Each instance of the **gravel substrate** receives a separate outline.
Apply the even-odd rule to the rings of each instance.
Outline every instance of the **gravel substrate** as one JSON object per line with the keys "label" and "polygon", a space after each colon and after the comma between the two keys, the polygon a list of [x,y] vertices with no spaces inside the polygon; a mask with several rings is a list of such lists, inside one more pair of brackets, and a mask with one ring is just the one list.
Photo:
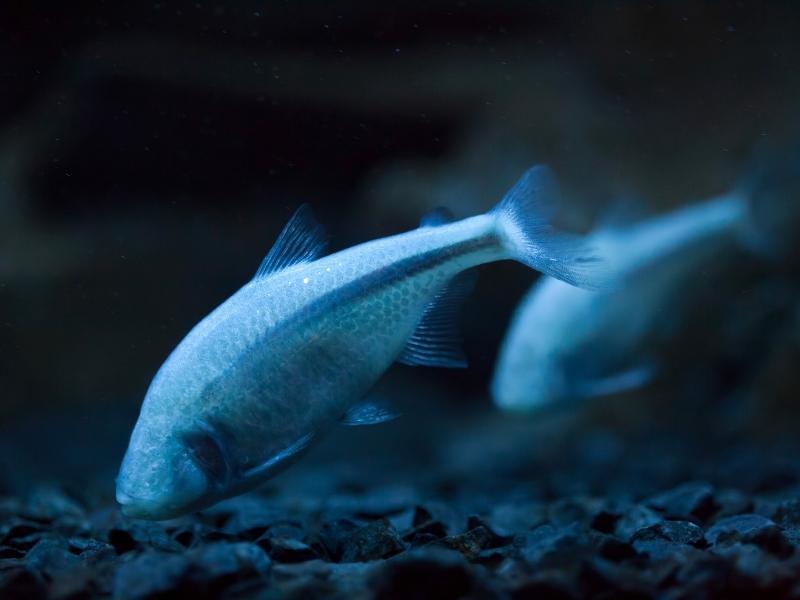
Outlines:
{"label": "gravel substrate", "polygon": [[90,510],[57,488],[39,488],[23,499],[7,496],[0,501],[0,598],[162,598],[186,593],[196,597],[326,597],[359,598],[558,597],[727,598],[733,596],[800,597],[800,497],[794,486],[755,496],[732,488],[720,489],[705,481],[689,481],[645,498],[567,496],[545,502],[519,493],[493,502],[479,501],[486,509],[470,513],[467,502],[445,501],[412,488],[392,486],[346,491],[324,499],[276,495],[252,495],[230,500],[203,513],[163,523],[129,520],[110,505]]}

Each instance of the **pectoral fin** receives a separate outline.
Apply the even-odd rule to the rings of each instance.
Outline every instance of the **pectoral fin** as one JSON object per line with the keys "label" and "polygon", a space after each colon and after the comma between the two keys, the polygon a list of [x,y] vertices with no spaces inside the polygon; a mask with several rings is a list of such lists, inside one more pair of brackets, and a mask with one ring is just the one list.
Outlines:
{"label": "pectoral fin", "polygon": [[340,421],[341,424],[351,426],[358,426],[379,424],[393,420],[400,416],[385,405],[375,401],[369,401],[356,405],[347,411]]}
{"label": "pectoral fin", "polygon": [[653,360],[646,360],[628,369],[589,381],[575,383],[571,386],[575,396],[587,398],[616,394],[639,388],[647,384],[654,376],[657,371],[657,363]]}
{"label": "pectoral fin", "polygon": [[262,476],[276,471],[288,465],[291,459],[300,455],[310,444],[314,436],[313,432],[303,436],[288,446],[271,457],[260,465],[250,468],[242,474],[246,478]]}
{"label": "pectoral fin", "polygon": [[462,347],[459,323],[461,305],[473,288],[477,276],[476,272],[468,271],[457,276],[444,288],[436,296],[426,308],[421,320],[406,346],[397,359],[399,363],[415,366],[427,366],[457,368],[466,368],[467,362]]}

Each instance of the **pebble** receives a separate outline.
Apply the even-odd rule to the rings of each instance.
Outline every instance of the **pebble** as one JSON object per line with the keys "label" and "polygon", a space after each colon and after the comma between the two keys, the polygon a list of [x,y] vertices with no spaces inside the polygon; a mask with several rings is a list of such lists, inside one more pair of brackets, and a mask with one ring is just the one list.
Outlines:
{"label": "pebble", "polygon": [[387,519],[378,519],[350,532],[342,541],[342,548],[341,561],[346,562],[362,562],[390,557],[404,550],[405,546],[395,529]]}
{"label": "pebble", "polygon": [[473,513],[439,499],[429,500],[417,493],[349,491],[349,498],[367,497],[368,502],[344,501],[332,512],[325,502],[282,505],[254,495],[226,502],[208,512],[162,523],[131,520],[105,508],[90,512],[66,494],[56,494],[50,502],[41,490],[33,507],[26,507],[28,500],[0,502],[10,512],[0,523],[0,598],[88,598],[98,596],[136,600],[175,596],[286,597],[488,597],[526,598],[535,595],[559,598],[608,597],[683,597],[733,595],[743,590],[757,596],[761,592],[791,596],[795,590],[793,577],[800,566],[800,501],[788,493],[770,495],[769,516],[755,511],[767,507],[766,499],[728,488],[717,491],[707,482],[694,481],[648,496],[639,503],[627,498],[598,498],[582,494],[549,501],[532,500],[491,505],[482,496]]}
{"label": "pebble", "polygon": [[117,571],[113,583],[113,597],[117,599],[137,600],[177,591],[189,595],[207,595],[213,592],[218,592],[228,584],[250,579],[262,582],[270,570],[271,561],[264,551],[255,544],[247,543],[233,544],[218,542],[180,554],[172,554],[156,551],[147,551],[122,564]]}
{"label": "pebble", "polygon": [[714,501],[714,489],[710,484],[705,482],[696,481],[682,484],[670,490],[652,496],[645,501],[646,505],[663,513],[667,518],[680,519],[695,519],[704,521],[712,516],[717,511],[717,506]]}
{"label": "pebble", "polygon": [[689,521],[679,521],[665,520],[640,530],[633,536],[632,540],[635,546],[637,542],[646,542],[654,540],[666,540],[673,543],[689,545],[698,547],[704,543],[704,534],[702,528]]}

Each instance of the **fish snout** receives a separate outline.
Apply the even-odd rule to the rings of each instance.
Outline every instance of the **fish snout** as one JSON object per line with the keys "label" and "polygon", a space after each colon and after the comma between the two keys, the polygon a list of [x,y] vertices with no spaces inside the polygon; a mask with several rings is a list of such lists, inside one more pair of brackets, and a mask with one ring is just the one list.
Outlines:
{"label": "fish snout", "polygon": [[145,471],[148,476],[141,476],[142,471],[132,468],[136,464],[131,461],[124,463],[116,484],[116,500],[125,516],[144,519],[159,520],[170,519],[208,504],[213,497],[206,478],[202,471],[187,458],[181,457],[176,461],[163,461],[160,468],[154,471]]}
{"label": "fish snout", "polygon": [[120,507],[121,513],[127,517],[142,519],[157,520],[169,519],[179,515],[182,511],[178,507],[166,504],[154,499],[146,499],[131,495],[117,488],[116,495],[116,499]]}
{"label": "fish snout", "polygon": [[147,512],[145,507],[147,503],[141,499],[129,494],[117,487],[116,494],[116,500],[120,507],[121,511],[125,516],[134,517],[147,517]]}

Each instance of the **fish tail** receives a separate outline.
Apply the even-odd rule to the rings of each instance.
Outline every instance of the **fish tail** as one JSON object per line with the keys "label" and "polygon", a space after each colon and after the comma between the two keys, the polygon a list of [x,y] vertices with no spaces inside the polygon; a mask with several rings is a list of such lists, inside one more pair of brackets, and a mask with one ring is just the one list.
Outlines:
{"label": "fish tail", "polygon": [[558,194],[557,184],[550,170],[543,166],[534,166],[527,171],[491,212],[495,217],[501,240],[511,258],[541,272],[575,286],[593,290],[601,290],[613,288],[612,280],[607,264],[586,242],[581,236],[559,232],[551,225],[550,220]]}

